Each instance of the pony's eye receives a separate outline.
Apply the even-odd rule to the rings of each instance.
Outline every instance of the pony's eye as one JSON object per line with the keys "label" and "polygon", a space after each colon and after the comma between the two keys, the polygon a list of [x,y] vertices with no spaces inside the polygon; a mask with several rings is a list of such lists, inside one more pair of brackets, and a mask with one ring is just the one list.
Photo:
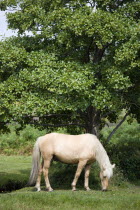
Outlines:
{"label": "pony's eye", "polygon": [[106,178],[106,176],[103,176],[103,178]]}

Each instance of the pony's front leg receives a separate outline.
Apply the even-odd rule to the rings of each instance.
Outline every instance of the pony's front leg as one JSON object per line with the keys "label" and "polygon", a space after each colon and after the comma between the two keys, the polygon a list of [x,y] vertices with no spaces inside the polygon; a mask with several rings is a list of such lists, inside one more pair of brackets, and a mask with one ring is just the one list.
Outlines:
{"label": "pony's front leg", "polygon": [[43,161],[42,161],[38,175],[35,187],[36,187],[38,192],[41,191],[40,184],[41,180],[41,176],[43,169]]}
{"label": "pony's front leg", "polygon": [[87,164],[89,165],[86,165],[85,170],[85,181],[84,186],[87,191],[89,191],[90,190],[89,185],[89,177],[91,166],[91,164]]}
{"label": "pony's front leg", "polygon": [[44,159],[44,164],[43,171],[46,185],[46,187],[49,192],[53,191],[53,189],[51,187],[48,176],[48,172],[50,165],[51,160],[52,158],[49,159],[45,160]]}
{"label": "pony's front leg", "polygon": [[81,173],[83,169],[87,162],[86,160],[82,161],[84,160],[80,161],[79,161],[78,165],[74,179],[72,183],[72,191],[76,191],[76,184]]}

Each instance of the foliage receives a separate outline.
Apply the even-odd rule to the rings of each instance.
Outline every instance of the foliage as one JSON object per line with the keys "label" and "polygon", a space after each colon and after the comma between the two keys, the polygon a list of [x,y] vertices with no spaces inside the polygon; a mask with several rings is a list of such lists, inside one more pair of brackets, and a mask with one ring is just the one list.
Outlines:
{"label": "foliage", "polygon": [[[125,121],[112,137],[112,139],[110,143],[112,144],[116,144],[120,142],[125,143],[123,144],[130,142],[140,141],[140,135],[139,128],[140,130],[140,125],[137,121],[133,120],[135,121],[126,122]],[[102,140],[106,145],[106,140],[110,132],[113,130],[114,126],[107,127],[105,126],[102,130],[101,134],[102,134],[103,137]]]}
{"label": "foliage", "polygon": [[24,129],[20,130],[18,129],[21,129],[19,124],[15,124],[17,125],[9,125],[8,128],[10,131],[10,132],[2,134],[1,133],[0,140],[0,144],[1,152],[8,155],[15,154],[28,154],[28,155],[32,153],[33,146],[37,138],[38,137],[46,134],[45,130],[41,131],[40,131],[36,128],[32,127],[34,126],[27,125]]}
{"label": "foliage", "polygon": [[[140,169],[139,171],[140,161],[140,134],[139,129],[140,131],[140,126],[135,120],[133,123],[129,124],[126,122],[118,129],[112,138],[112,140],[107,146],[106,144],[106,148],[113,162],[115,162],[118,167],[120,168],[124,175],[124,177],[126,177],[130,179],[130,180],[139,179],[140,175]],[[104,141],[105,143],[105,140],[110,132],[110,129],[104,128],[102,132]]]}
{"label": "foliage", "polygon": [[[84,0],[78,1],[66,1],[24,0],[20,1],[12,0],[6,1],[4,0],[0,2],[0,7],[3,11],[7,8],[15,8],[15,4],[20,8],[14,12],[7,14],[8,23],[10,28],[18,30],[18,37],[13,37],[0,43],[0,93],[1,97],[0,102],[0,118],[4,123],[13,119],[21,123],[26,123],[31,120],[32,116],[47,117],[41,119],[44,123],[54,125],[67,124],[68,126],[72,124],[80,126],[82,131],[98,134],[99,130],[104,124],[105,117],[109,119],[111,122],[115,122],[120,112],[124,108],[139,119],[140,114],[139,110],[140,102],[139,93],[140,91],[138,79],[140,75],[139,68],[139,52],[140,48],[139,41],[139,20],[140,2],[127,0],[123,1],[98,0],[94,1],[88,1]],[[30,32],[32,36],[26,35],[26,31]],[[50,114],[56,114],[54,117]]]}
{"label": "foliage", "polygon": [[[61,189],[59,188],[71,189],[71,184],[75,174],[77,168],[77,164],[73,165],[64,164],[59,162],[53,162],[52,166],[50,168],[50,182],[53,184],[51,184],[54,189],[56,188]],[[91,168],[90,176],[89,181],[89,185],[92,189],[93,188],[97,190],[100,190],[101,188],[100,180],[99,175],[99,166],[95,163],[94,163]],[[83,189],[84,185],[84,170],[83,170],[78,180],[77,187],[79,189]]]}

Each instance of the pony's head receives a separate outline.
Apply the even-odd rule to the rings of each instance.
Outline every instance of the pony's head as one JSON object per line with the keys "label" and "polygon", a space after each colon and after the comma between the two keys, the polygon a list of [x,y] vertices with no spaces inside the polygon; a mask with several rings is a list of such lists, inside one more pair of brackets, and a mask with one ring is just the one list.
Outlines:
{"label": "pony's head", "polygon": [[102,190],[105,191],[107,190],[109,184],[109,180],[113,175],[113,169],[115,166],[115,164],[107,166],[105,166],[103,167],[100,173],[101,182],[102,186]]}

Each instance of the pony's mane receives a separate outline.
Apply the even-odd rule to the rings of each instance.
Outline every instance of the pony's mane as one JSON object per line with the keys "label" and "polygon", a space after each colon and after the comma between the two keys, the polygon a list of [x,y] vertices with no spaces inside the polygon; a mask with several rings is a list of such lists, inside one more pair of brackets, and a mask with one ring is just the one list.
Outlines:
{"label": "pony's mane", "polygon": [[112,166],[110,162],[109,158],[106,151],[100,142],[99,140],[98,143],[95,154],[96,155],[96,159],[99,164],[101,171],[105,170],[104,171],[105,177],[106,175],[109,179],[113,174],[113,171]]}

